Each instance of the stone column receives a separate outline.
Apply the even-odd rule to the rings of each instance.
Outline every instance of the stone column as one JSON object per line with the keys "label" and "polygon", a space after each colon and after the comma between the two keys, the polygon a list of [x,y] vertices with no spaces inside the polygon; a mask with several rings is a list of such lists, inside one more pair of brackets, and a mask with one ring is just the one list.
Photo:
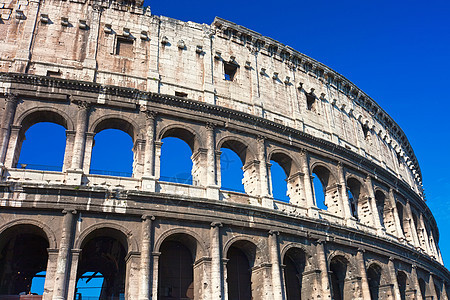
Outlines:
{"label": "stone column", "polygon": [[441,299],[444,300],[448,300],[448,297],[446,287],[446,282],[444,281],[442,285],[442,295]]}
{"label": "stone column", "polygon": [[11,128],[9,134],[9,138],[5,160],[4,165],[7,168],[11,168],[15,167],[16,162],[15,159],[16,155],[19,150],[20,146],[19,140],[22,126],[20,125],[11,125]]}
{"label": "stone column", "polygon": [[233,299],[228,299],[228,292],[227,275],[228,277],[227,270],[227,264],[229,260],[230,259],[224,258],[222,259],[223,277],[223,299],[227,300],[231,300]]}
{"label": "stone column", "polygon": [[83,166],[83,157],[85,148],[85,144],[86,140],[85,136],[87,128],[88,119],[88,115],[90,108],[90,103],[85,101],[78,101],[74,103],[76,103],[78,107],[77,121],[75,137],[73,149],[72,164],[72,169],[81,170]]}
{"label": "stone column", "polygon": [[[342,209],[344,213],[344,216],[343,216],[346,220],[350,220],[355,221],[355,219],[352,215],[350,209],[349,199],[348,199],[346,182],[345,177],[343,165],[340,161],[338,164],[338,179],[340,187],[340,192]],[[354,222],[349,222],[352,224],[346,224],[355,226]]]}
{"label": "stone column", "polygon": [[391,278],[391,281],[393,285],[394,300],[401,300],[401,296],[399,287],[397,279],[397,275],[394,262],[394,258],[390,257],[388,262],[389,274]]}
{"label": "stone column", "polygon": [[161,254],[160,252],[152,252],[153,260],[153,273],[152,292],[151,299],[155,299],[154,300],[158,299],[158,283],[159,277],[158,273],[159,269],[159,258]]}
{"label": "stone column", "polygon": [[7,150],[8,142],[10,135],[11,126],[13,122],[18,101],[19,100],[18,95],[10,93],[6,95],[6,106],[3,114],[1,120],[0,143],[0,165],[4,165]]}
{"label": "stone column", "polygon": [[[306,150],[301,150],[299,158],[300,156],[301,169],[303,174],[304,186],[305,197],[307,208],[311,212],[310,208],[317,207],[314,200],[315,196],[313,192],[312,183],[312,179],[310,175],[310,171],[309,164],[308,154]],[[309,216],[313,216],[317,214],[316,213],[312,215]]]}
{"label": "stone column", "polygon": [[206,124],[207,136],[207,167],[206,165],[207,171],[207,198],[219,200],[219,188],[217,185],[217,171],[215,153],[216,153],[215,146],[215,126],[211,123]]}
{"label": "stone column", "polygon": [[422,231],[422,235],[424,242],[424,249],[428,255],[433,256],[434,254],[431,247],[427,230],[426,229],[425,223],[423,219],[423,215],[421,214],[420,214],[418,222],[419,222]]}
{"label": "stone column", "polygon": [[144,112],[146,116],[146,138],[144,154],[144,167],[142,179],[142,190],[147,191],[155,191],[154,163],[155,161],[155,139],[156,113],[152,111],[146,110]]}
{"label": "stone column", "polygon": [[93,132],[86,132],[86,139],[83,164],[83,171],[85,174],[89,174],[90,170],[91,161],[92,155],[92,149],[93,151],[95,133]]}
{"label": "stone column", "polygon": [[407,201],[406,204],[406,211],[408,215],[409,221],[408,223],[410,228],[411,238],[412,236],[413,245],[417,248],[421,247],[420,246],[420,243],[418,237],[417,231],[416,230],[416,226],[413,217],[409,201]]}
{"label": "stone column", "polygon": [[369,195],[369,199],[372,212],[373,220],[374,227],[376,228],[379,234],[384,234],[385,230],[382,224],[381,223],[378,209],[375,196],[372,179],[369,175],[368,176],[367,174],[365,184],[366,182],[366,187],[368,191]]}
{"label": "stone column", "polygon": [[273,208],[273,197],[270,196],[269,191],[269,182],[267,166],[267,162],[265,142],[265,137],[259,135],[257,139],[258,145],[258,158],[259,162],[260,184],[260,195],[263,200],[262,204],[264,207]]}
{"label": "stone column", "polygon": [[396,200],[394,192],[392,188],[390,188],[389,193],[389,198],[391,206],[392,212],[393,212],[394,220],[396,228],[397,236],[399,239],[401,241],[405,239],[404,232],[403,232],[401,224],[402,220],[399,219],[399,216],[396,204]]}
{"label": "stone column", "polygon": [[274,300],[284,300],[285,298],[282,279],[281,274],[280,266],[279,249],[277,236],[280,234],[276,231],[269,231],[269,245],[270,257],[272,268],[272,278],[273,294]]}
{"label": "stone column", "polygon": [[325,241],[321,240],[318,240],[316,246],[316,250],[317,260],[321,273],[320,272],[321,282],[321,287],[323,298],[324,299],[331,299],[331,292],[329,279],[328,272],[328,267],[326,255],[325,250]]}
{"label": "stone column", "polygon": [[369,286],[367,277],[365,264],[364,257],[364,250],[362,249],[358,249],[356,257],[358,262],[358,265],[360,270],[361,282],[363,299],[367,300],[371,300],[371,298]]}
{"label": "stone column", "polygon": [[153,216],[144,215],[142,218],[142,244],[140,268],[140,277],[139,300],[147,300],[151,299],[151,288],[152,284],[151,267],[151,252],[152,244],[151,246],[152,228],[152,221],[156,218]]}
{"label": "stone column", "polygon": [[431,294],[432,292],[433,299],[441,299],[440,294],[438,298],[438,291],[436,291],[436,289],[434,279],[434,274],[432,273],[430,273],[429,278],[429,283]]}
{"label": "stone column", "polygon": [[416,299],[423,299],[419,283],[417,274],[416,265],[412,265],[411,273],[413,284],[416,290]]}
{"label": "stone column", "polygon": [[211,225],[210,235],[211,245],[211,295],[212,299],[224,299],[223,296],[221,264],[221,247],[220,228],[223,226],[222,223],[217,222],[213,222]]}
{"label": "stone column", "polygon": [[74,217],[78,212],[75,210],[63,210],[64,217],[63,218],[62,231],[57,262],[57,267],[55,277],[54,285],[53,300],[61,300],[66,299],[67,295],[68,274],[70,274],[70,269],[69,265],[70,257],[70,251],[72,242],[74,235]]}

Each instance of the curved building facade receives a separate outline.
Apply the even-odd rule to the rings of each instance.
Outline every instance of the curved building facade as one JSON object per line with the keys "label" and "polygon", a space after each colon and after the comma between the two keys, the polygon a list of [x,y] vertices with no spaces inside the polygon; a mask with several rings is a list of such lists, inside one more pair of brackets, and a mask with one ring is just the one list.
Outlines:
{"label": "curved building facade", "polygon": [[[1,120],[0,143],[1,180],[0,185],[0,299],[18,299],[18,293],[28,292],[37,273],[45,277],[44,292],[35,299],[81,299],[77,284],[86,273],[101,274],[103,283],[99,299],[349,299],[446,299],[450,274],[444,266],[438,245],[439,233],[435,220],[425,202],[420,167],[405,134],[395,122],[374,100],[337,72],[283,44],[219,17],[210,25],[185,22],[154,15],[140,3],[73,0],[11,0],[0,4],[0,92]],[[60,170],[37,170],[18,162],[27,129],[40,122],[53,122],[66,128],[64,162]],[[121,129],[133,139],[133,175],[128,177],[93,174],[90,167],[95,135],[106,129]],[[162,144],[165,137],[178,138],[187,143],[192,152],[192,184],[166,182],[160,175]],[[238,155],[242,163],[244,192],[228,191],[222,187],[221,149],[229,149]],[[289,202],[273,199],[270,161],[278,163],[285,172]],[[319,179],[323,188],[324,200],[319,200],[313,181]]]}

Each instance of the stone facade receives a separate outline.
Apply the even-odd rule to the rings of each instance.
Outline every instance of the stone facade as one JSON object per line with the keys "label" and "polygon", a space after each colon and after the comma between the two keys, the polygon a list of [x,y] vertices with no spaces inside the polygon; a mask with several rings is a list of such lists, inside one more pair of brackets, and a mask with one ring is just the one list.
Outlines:
{"label": "stone facade", "polygon": [[[28,285],[21,272],[46,271],[44,299],[75,299],[77,279],[86,271],[102,272],[108,285],[103,292],[104,299],[245,299],[446,299],[450,273],[444,268],[438,244],[439,235],[435,220],[424,200],[420,169],[411,146],[400,127],[369,97],[341,75],[320,63],[280,43],[218,17],[210,26],[151,15],[150,9],[131,2],[13,0],[0,3],[0,93],[1,103],[0,160],[2,167],[0,190],[0,298]],[[64,126],[67,134],[62,172],[18,168],[17,164],[26,130],[38,122],[52,122]],[[132,177],[107,176],[90,174],[91,155],[95,134],[110,128],[120,129],[132,136],[134,157]],[[192,185],[165,182],[159,177],[162,140],[168,136],[183,139],[192,150]],[[232,149],[242,159],[245,193],[221,190],[220,148]],[[273,200],[269,161],[280,163],[286,173],[289,203]],[[318,208],[312,181],[314,176],[319,178],[324,188],[326,211]],[[33,265],[15,262],[21,250],[32,258]],[[20,246],[20,238],[28,247]]]}

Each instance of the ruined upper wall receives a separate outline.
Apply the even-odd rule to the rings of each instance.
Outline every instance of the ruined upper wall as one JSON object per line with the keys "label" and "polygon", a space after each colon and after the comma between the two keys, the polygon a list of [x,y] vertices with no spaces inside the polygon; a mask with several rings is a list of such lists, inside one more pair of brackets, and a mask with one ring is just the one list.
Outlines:
{"label": "ruined upper wall", "polygon": [[[409,142],[400,127],[369,97],[341,75],[320,63],[278,42],[235,24],[219,18],[209,25],[186,22],[151,15],[150,10],[130,3],[69,1],[52,0],[48,1],[2,0],[0,31],[0,71],[25,73],[92,82],[184,97],[241,111],[294,128],[349,149],[388,170],[410,185],[413,190],[422,196],[420,169]],[[234,73],[231,80],[225,80],[225,73]]]}

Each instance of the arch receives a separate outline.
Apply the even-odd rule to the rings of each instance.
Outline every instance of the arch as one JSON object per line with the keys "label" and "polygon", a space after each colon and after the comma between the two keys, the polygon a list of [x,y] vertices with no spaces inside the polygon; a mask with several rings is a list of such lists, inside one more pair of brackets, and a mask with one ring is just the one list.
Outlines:
{"label": "arch", "polygon": [[278,149],[274,149],[267,154],[267,160],[270,161],[272,160],[276,162],[282,167],[285,172],[286,176],[288,177],[294,174],[299,171],[299,163],[293,158],[289,152],[284,150],[285,149],[276,148]]}
{"label": "arch", "polygon": [[74,123],[67,113],[61,110],[51,107],[43,106],[45,107],[40,107],[32,108],[26,111],[16,119],[16,124],[22,126],[21,131],[24,133],[33,125],[40,122],[48,122],[55,123],[64,127],[69,131],[75,131]]}
{"label": "arch", "polygon": [[309,250],[304,246],[306,245],[295,243],[296,242],[291,242],[286,245],[281,249],[280,250],[280,258],[282,262],[287,252],[291,249],[295,248],[300,250],[304,252],[307,258],[309,258],[313,257],[313,256]]}
{"label": "arch", "polygon": [[382,268],[377,263],[373,262],[374,263],[371,263],[367,269],[367,277],[371,299],[374,300],[378,300],[379,298],[380,289],[382,272]]}
{"label": "arch", "polygon": [[[74,249],[81,249],[84,244],[91,238],[93,234],[96,234],[96,231],[103,230],[108,233],[112,233],[112,235],[120,241],[127,251],[127,253],[134,252],[139,252],[138,243],[132,235],[132,231],[131,231],[124,227],[120,225],[114,223],[108,222],[104,222],[96,224],[90,226],[83,231],[82,232],[75,241],[74,245]],[[111,230],[117,231],[115,233],[111,231]],[[121,233],[118,236],[117,233]]]}
{"label": "arch", "polygon": [[198,268],[194,268],[194,258],[192,252],[186,244],[180,241],[165,239],[161,245],[159,258],[158,279],[158,299],[162,300],[177,299],[194,299],[196,295],[197,291],[194,287],[201,279],[201,272],[198,272]]}
{"label": "arch", "polygon": [[29,225],[34,226],[40,229],[45,235],[45,237],[49,243],[49,248],[52,249],[56,249],[57,247],[57,240],[55,234],[51,228],[47,225],[39,221],[31,219],[20,219],[12,221],[11,221],[5,224],[1,227],[0,228],[0,237],[4,233],[9,230],[13,227],[21,225]]}
{"label": "arch", "polygon": [[303,274],[305,270],[307,263],[307,253],[301,248],[295,247],[291,247],[286,251],[282,261],[284,268],[284,278],[286,290],[286,300],[297,299],[301,299],[305,286],[303,283]]}
{"label": "arch", "polygon": [[[196,241],[196,251],[192,252],[192,248],[190,249],[196,260],[207,255],[208,255],[206,244],[204,240],[198,234],[191,230],[183,228],[174,228],[168,230],[164,232],[156,239],[154,249],[155,252],[160,252],[160,248],[163,242],[173,236],[181,235],[185,235],[191,238]],[[190,246],[192,247],[192,243],[189,241]]]}
{"label": "arch", "polygon": [[[127,256],[130,252],[128,238],[122,231],[109,227],[101,227],[89,231],[80,242],[80,247],[81,251],[78,262],[77,271],[77,284],[81,282],[79,280],[86,272],[101,273],[104,279],[99,299],[120,298],[126,294],[126,284],[129,274],[125,271],[131,267],[131,261],[127,260]],[[75,289],[74,293],[77,293],[77,289]]]}
{"label": "arch", "polygon": [[[251,267],[256,266],[265,261],[268,261],[268,259],[264,253],[262,252],[261,247],[259,247],[257,242],[251,237],[246,236],[242,235],[237,235],[228,240],[223,247],[223,253],[227,253],[230,247],[237,242],[241,242],[241,241],[249,243],[248,245],[252,244],[255,248],[254,255],[249,257],[252,258],[254,263]],[[248,255],[247,252],[246,255]]]}
{"label": "arch", "polygon": [[351,211],[352,216],[361,222],[367,224],[371,223],[372,219],[370,213],[367,213],[371,210],[367,208],[369,204],[367,200],[364,196],[368,195],[367,194],[364,184],[356,177],[351,175],[347,177],[346,182],[348,199]]}
{"label": "arch", "polygon": [[233,135],[230,136],[226,136],[222,138],[216,143],[217,145],[216,149],[226,148],[231,150],[237,154],[241,160],[241,161],[244,166],[248,163],[257,158],[255,154],[257,152],[252,148],[248,142],[241,138]]}
{"label": "arch", "polygon": [[407,274],[403,271],[398,271],[397,274],[397,280],[399,288],[401,300],[406,300],[406,295],[407,287],[409,286],[409,282]]}
{"label": "arch", "polygon": [[343,300],[347,298],[345,295],[347,279],[348,277],[348,272],[349,262],[345,256],[339,255],[335,255],[330,261],[329,259],[330,280],[332,299],[337,300]]}
{"label": "arch", "polygon": [[385,214],[386,208],[389,207],[389,206],[386,200],[387,198],[385,192],[380,189],[375,189],[375,198],[376,206],[378,210],[379,220],[380,218],[380,224],[384,227],[386,227],[385,224],[387,217]]}
{"label": "arch", "polygon": [[171,124],[164,127],[159,131],[157,140],[160,141],[167,137],[174,137],[178,138],[182,140],[188,144],[193,154],[200,148],[203,148],[203,144],[200,138],[200,135],[194,129],[190,127],[185,124],[180,124]]}
{"label": "arch", "polygon": [[123,115],[115,114],[107,114],[95,120],[89,127],[89,132],[93,132],[96,134],[106,129],[117,129],[125,132],[130,135],[134,144],[140,137],[140,131],[141,133],[140,127],[135,121]]}
{"label": "arch", "polygon": [[[48,265],[48,255],[49,241],[46,234],[41,227],[25,223],[7,227],[1,231],[0,248],[0,282],[0,295],[17,295],[20,293],[30,293],[33,288],[34,280],[38,277],[45,276]],[[44,289],[40,289],[41,294]]]}
{"label": "arch", "polygon": [[[323,209],[330,210],[330,212],[337,212],[338,210],[334,204],[333,198],[338,197],[339,192],[335,177],[330,170],[330,168],[324,164],[319,162],[317,162],[311,165],[311,176],[315,174],[319,181],[318,182],[312,177],[312,184],[322,185],[320,186],[314,186],[314,197],[317,207]],[[322,193],[317,189],[322,188]],[[318,201],[323,200],[323,203]]]}
{"label": "arch", "polygon": [[425,280],[422,278],[418,278],[419,287],[421,294],[423,300],[427,300],[426,299],[427,286]]}

